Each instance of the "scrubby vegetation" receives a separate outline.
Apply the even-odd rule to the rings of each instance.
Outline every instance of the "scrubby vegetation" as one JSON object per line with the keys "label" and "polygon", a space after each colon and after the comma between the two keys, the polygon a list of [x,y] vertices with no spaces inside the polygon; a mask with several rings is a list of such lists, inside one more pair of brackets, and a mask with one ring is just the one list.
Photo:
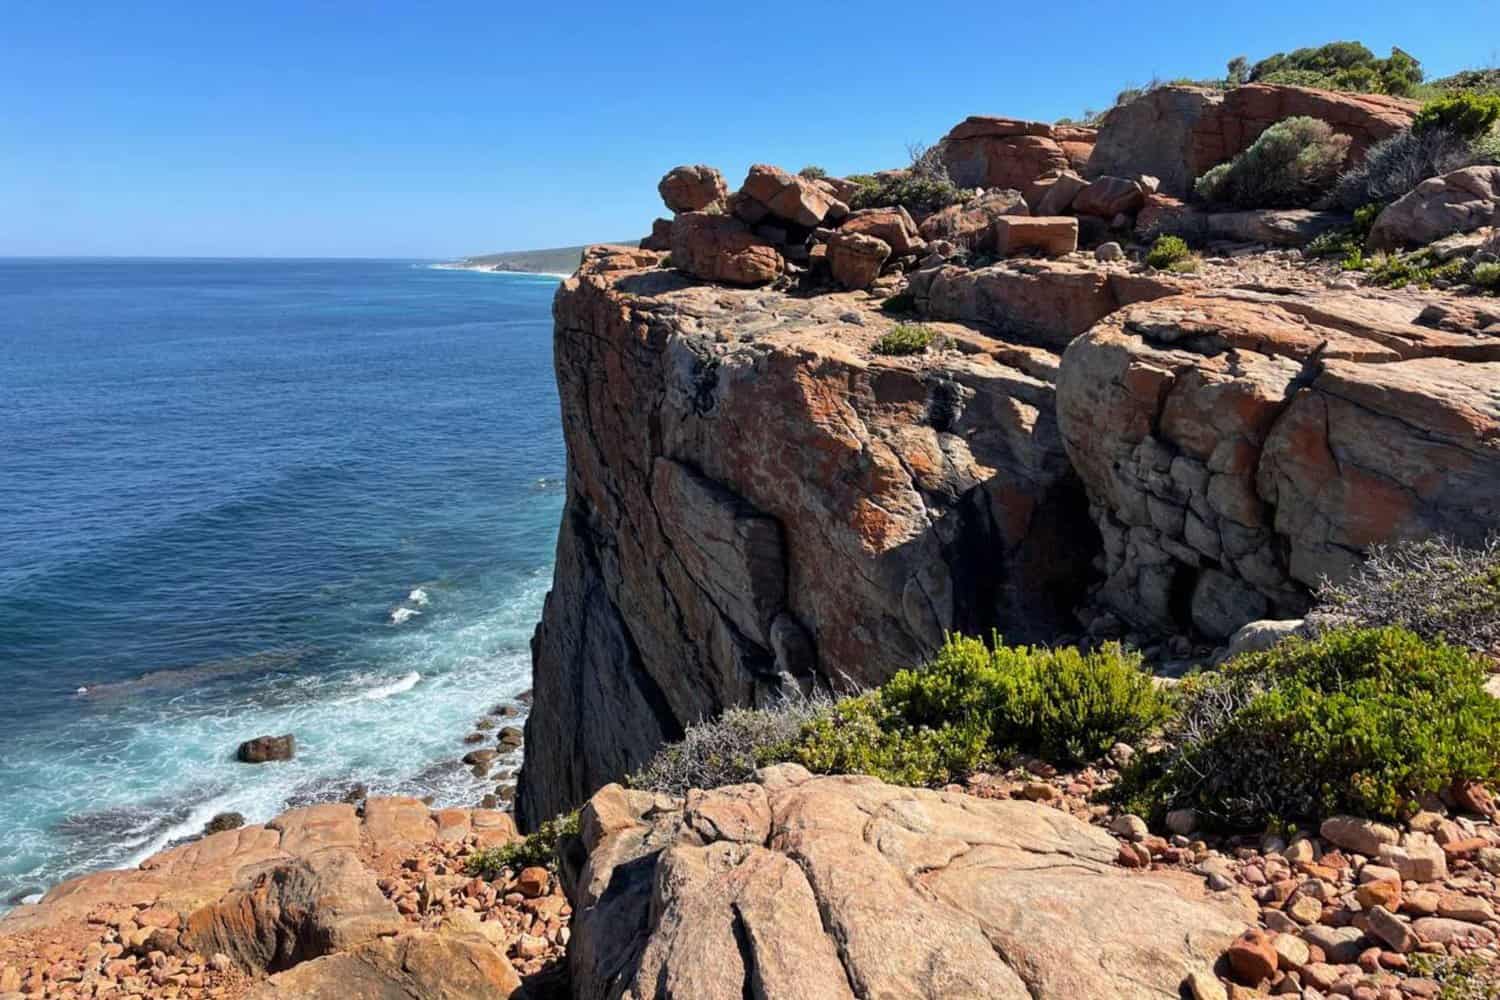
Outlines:
{"label": "scrubby vegetation", "polygon": [[514,869],[531,866],[550,866],[555,865],[561,841],[579,833],[579,813],[575,811],[541,823],[536,831],[518,842],[476,851],[468,856],[465,869],[468,874],[489,880],[497,877],[503,868]]}
{"label": "scrubby vegetation", "polygon": [[1500,119],[1500,96],[1460,94],[1439,97],[1423,106],[1411,128],[1372,145],[1363,160],[1341,176],[1334,192],[1334,202],[1348,211],[1368,203],[1387,203],[1408,193],[1425,179],[1477,164],[1500,162],[1500,137],[1495,128]]}
{"label": "scrubby vegetation", "polygon": [[1347,271],[1364,272],[1370,284],[1387,288],[1402,288],[1408,286],[1428,287],[1438,282],[1452,284],[1470,281],[1470,264],[1461,257],[1445,261],[1440,261],[1431,249],[1425,248],[1407,253],[1377,253],[1368,256],[1357,246],[1341,262],[1340,267]]}
{"label": "scrubby vegetation", "polygon": [[1382,60],[1360,42],[1341,41],[1272,55],[1259,61],[1248,71],[1247,82],[1277,83],[1339,90],[1409,96],[1415,92],[1424,78],[1419,60],[1399,48],[1392,48],[1390,56]]}
{"label": "scrubby vegetation", "polygon": [[1500,263],[1494,262],[1487,262],[1474,265],[1471,274],[1471,283],[1477,288],[1490,293],[1500,293]]}
{"label": "scrubby vegetation", "polygon": [[898,206],[917,212],[930,212],[966,201],[974,192],[954,184],[941,160],[939,147],[928,147],[918,142],[908,146],[911,163],[907,169],[876,174],[851,175],[847,180],[856,184],[858,189],[850,200],[850,209]]}
{"label": "scrubby vegetation", "polygon": [[1362,566],[1343,583],[1324,583],[1317,592],[1317,604],[1311,620],[1322,628],[1395,624],[1430,640],[1441,639],[1477,652],[1500,652],[1500,535],[1480,547],[1465,547],[1443,538],[1373,548]]}
{"label": "scrubby vegetation", "polygon": [[1167,235],[1156,238],[1146,257],[1146,264],[1157,269],[1168,269],[1172,264],[1191,258],[1191,252],[1186,242],[1179,237]]}
{"label": "scrubby vegetation", "polygon": [[796,698],[773,708],[754,709],[738,708],[727,710],[718,718],[689,726],[682,740],[662,749],[639,771],[629,777],[629,785],[681,796],[690,788],[711,788],[748,781],[756,769],[765,763],[768,749],[785,745],[795,740],[807,723],[831,706],[828,700]]}
{"label": "scrubby vegetation", "polygon": [[1291,640],[1267,652],[1240,658],[1219,672],[1185,681],[1166,751],[1141,758],[1122,788],[1135,809],[1158,813],[1170,808],[1192,807],[1202,819],[1227,829],[1259,829],[1270,823],[1346,812],[1375,817],[1396,817],[1412,810],[1422,793],[1436,793],[1458,780],[1488,781],[1500,775],[1500,702],[1484,691],[1485,666],[1466,650],[1397,627],[1335,630],[1312,640]]}
{"label": "scrubby vegetation", "polygon": [[1306,256],[1350,260],[1363,257],[1363,249],[1376,219],[1384,206],[1378,203],[1371,203],[1355,209],[1351,225],[1330,230],[1317,236],[1307,244],[1303,251]]}
{"label": "scrubby vegetation", "polygon": [[1216,166],[1199,178],[1194,191],[1204,201],[1226,203],[1243,208],[1290,208],[1308,206],[1333,186],[1349,148],[1350,138],[1334,131],[1328,123],[1302,115],[1284,120],[1267,128],[1252,145],[1228,163]]}
{"label": "scrubby vegetation", "polygon": [[874,353],[890,356],[898,356],[918,354],[927,350],[934,340],[935,334],[930,328],[920,324],[909,324],[903,323],[897,325],[880,337],[873,347]]}
{"label": "scrubby vegetation", "polygon": [[1480,138],[1491,131],[1500,119],[1500,94],[1454,94],[1435,99],[1424,105],[1413,122],[1412,130],[1419,133],[1434,130],[1444,130],[1471,141]]}
{"label": "scrubby vegetation", "polygon": [[823,167],[816,165],[807,165],[799,170],[799,174],[802,178],[812,180],[826,178],[829,174]]}

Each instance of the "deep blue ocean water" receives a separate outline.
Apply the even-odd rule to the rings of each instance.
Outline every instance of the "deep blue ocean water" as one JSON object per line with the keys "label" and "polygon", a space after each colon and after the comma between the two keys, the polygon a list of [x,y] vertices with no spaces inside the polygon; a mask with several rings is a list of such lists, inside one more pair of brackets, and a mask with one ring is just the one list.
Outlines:
{"label": "deep blue ocean water", "polygon": [[[551,278],[438,270],[412,261],[0,260],[0,908],[78,871],[134,862],[228,809],[262,821],[291,803],[332,796],[356,781],[375,791],[433,794],[439,804],[473,803],[489,788],[456,765],[463,735],[488,707],[529,687],[528,641],[549,583],[565,464],[551,361]],[[239,740],[287,731],[299,740],[295,761],[255,766],[233,762]]]}

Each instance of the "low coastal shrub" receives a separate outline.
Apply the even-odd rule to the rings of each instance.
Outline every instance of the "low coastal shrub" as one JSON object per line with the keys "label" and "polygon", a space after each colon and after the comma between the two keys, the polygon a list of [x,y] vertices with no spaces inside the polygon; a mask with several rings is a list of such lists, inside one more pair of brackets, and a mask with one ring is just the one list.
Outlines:
{"label": "low coastal shrub", "polygon": [[1473,165],[1500,161],[1500,135],[1490,132],[1474,137],[1466,136],[1455,129],[1439,125],[1403,131],[1378,142],[1368,150],[1363,160],[1341,175],[1334,190],[1333,201],[1346,211],[1370,203],[1388,203],[1408,193],[1424,180]]}
{"label": "low coastal shrub", "polygon": [[936,334],[929,328],[920,324],[903,324],[897,325],[878,339],[872,350],[877,354],[891,356],[913,355],[926,351],[933,341]]}
{"label": "low coastal shrub", "polygon": [[1207,822],[1224,829],[1261,829],[1268,825],[1344,812],[1379,818],[1397,818],[1411,811],[1423,793],[1435,793],[1460,780],[1489,781],[1500,775],[1500,703],[1483,690],[1487,673],[1480,660],[1458,646],[1427,640],[1404,628],[1336,629],[1311,640],[1292,639],[1269,651],[1236,659],[1218,672],[1193,678],[1181,684],[1179,710],[1168,729],[1167,750],[1138,757],[1119,789],[1129,807],[1159,815],[1172,808],[1192,808]]}
{"label": "low coastal shrub", "polygon": [[1330,230],[1317,236],[1304,247],[1303,254],[1308,257],[1338,258],[1347,259],[1355,255],[1363,256],[1363,248],[1376,219],[1384,206],[1379,203],[1371,203],[1355,208],[1351,225]]}
{"label": "low coastal shrub", "polygon": [[811,180],[824,178],[828,177],[828,173],[823,167],[815,165],[806,165],[798,173],[802,178]]}
{"label": "low coastal shrub", "polygon": [[1500,534],[1481,545],[1468,548],[1443,537],[1372,548],[1362,566],[1341,583],[1325,582],[1319,587],[1309,621],[1320,629],[1398,625],[1428,640],[1443,640],[1479,653],[1500,654]]}
{"label": "low coastal shrub", "polygon": [[1500,293],[1500,263],[1492,262],[1486,262],[1475,265],[1472,270],[1470,278],[1472,284],[1482,290],[1493,293]]}
{"label": "low coastal shrub", "polygon": [[1475,140],[1490,132],[1500,120],[1500,94],[1457,93],[1443,96],[1428,102],[1421,108],[1413,122],[1412,131],[1420,133],[1432,130],[1445,130],[1468,140]]}
{"label": "low coastal shrub", "polygon": [[894,171],[888,174],[874,175],[855,175],[847,178],[859,186],[850,200],[850,209],[900,206],[914,212],[929,213],[967,200],[973,192],[959,187],[944,175],[940,177],[920,175],[910,171]]}
{"label": "low coastal shrub", "polygon": [[1166,719],[1168,704],[1137,656],[1111,644],[1088,654],[1073,648],[1007,647],[996,637],[990,642],[953,635],[927,666],[898,672],[879,689],[841,702],[809,723],[785,755],[818,773],[870,773],[890,782],[912,785],[947,783],[1013,752],[1034,753],[1061,764],[1098,759],[1115,743],[1139,738]]}
{"label": "low coastal shrub", "polygon": [[749,781],[755,769],[773,761],[777,751],[797,739],[806,724],[830,707],[830,700],[816,698],[793,698],[771,708],[730,708],[718,718],[688,726],[682,740],[661,748],[643,768],[627,778],[629,786],[682,797],[691,788],[712,788]]}
{"label": "low coastal shrub", "polygon": [[1227,203],[1242,208],[1294,208],[1309,205],[1331,188],[1337,179],[1351,142],[1348,136],[1335,132],[1328,123],[1309,117],[1301,116],[1282,120],[1267,128],[1251,145],[1228,164],[1216,166],[1199,178],[1194,191],[1203,201]]}
{"label": "low coastal shrub", "polygon": [[579,813],[575,811],[541,823],[536,831],[518,842],[479,850],[470,854],[465,863],[465,870],[468,874],[488,880],[496,878],[504,868],[515,869],[531,866],[555,866],[561,841],[579,834]]}
{"label": "low coastal shrub", "polygon": [[1186,242],[1179,237],[1167,235],[1156,238],[1146,257],[1146,264],[1157,269],[1166,269],[1172,264],[1191,258],[1191,252]]}

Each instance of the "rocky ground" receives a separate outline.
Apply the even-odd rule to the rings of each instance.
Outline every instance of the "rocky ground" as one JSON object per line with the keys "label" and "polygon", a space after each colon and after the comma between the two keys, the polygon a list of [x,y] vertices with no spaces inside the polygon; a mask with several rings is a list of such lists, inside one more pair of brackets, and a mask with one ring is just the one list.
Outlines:
{"label": "rocky ground", "polygon": [[295,809],[268,823],[222,832],[153,856],[137,870],[98,873],[57,886],[38,905],[20,906],[0,921],[0,998],[171,997],[194,998],[510,996],[547,997],[566,995],[561,966],[572,911],[556,880],[546,868],[501,868],[490,881],[466,874],[466,860],[474,851],[519,840],[508,814],[489,809],[431,809],[415,798],[371,798],[359,809],[344,803]]}

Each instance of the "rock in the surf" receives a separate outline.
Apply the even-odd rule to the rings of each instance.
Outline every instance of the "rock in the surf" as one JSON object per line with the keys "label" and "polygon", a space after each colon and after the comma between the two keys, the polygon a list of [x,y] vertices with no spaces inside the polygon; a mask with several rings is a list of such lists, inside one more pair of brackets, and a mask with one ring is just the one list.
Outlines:
{"label": "rock in the surf", "polygon": [[246,820],[242,813],[235,812],[225,812],[214,815],[203,829],[203,835],[207,836],[224,831],[237,829],[245,825]]}
{"label": "rock in the surf", "polygon": [[265,735],[242,742],[237,749],[236,757],[240,762],[256,764],[274,761],[291,760],[295,754],[295,738],[292,733],[278,736]]}

